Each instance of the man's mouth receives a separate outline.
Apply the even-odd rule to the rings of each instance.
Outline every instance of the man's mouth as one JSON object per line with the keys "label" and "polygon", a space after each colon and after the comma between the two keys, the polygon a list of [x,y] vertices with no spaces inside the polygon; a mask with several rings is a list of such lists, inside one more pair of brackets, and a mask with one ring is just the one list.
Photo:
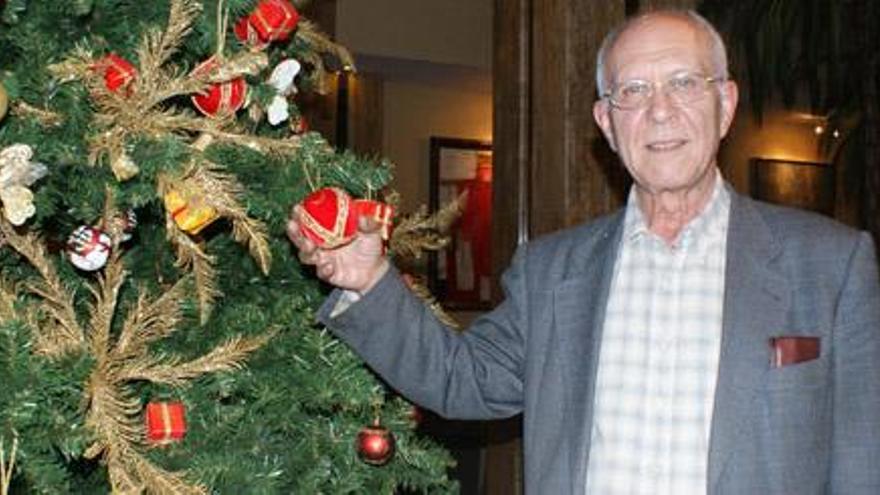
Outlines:
{"label": "man's mouth", "polygon": [[668,140],[662,140],[650,142],[646,146],[650,151],[663,152],[676,150],[684,146],[688,141],[684,139],[670,139]]}

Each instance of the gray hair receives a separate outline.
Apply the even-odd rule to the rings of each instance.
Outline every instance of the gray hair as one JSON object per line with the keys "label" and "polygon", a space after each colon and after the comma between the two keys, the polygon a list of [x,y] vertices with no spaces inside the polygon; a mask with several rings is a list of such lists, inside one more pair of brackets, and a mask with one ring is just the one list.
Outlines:
{"label": "gray hair", "polygon": [[601,98],[606,92],[608,83],[606,79],[605,66],[608,55],[622,33],[634,25],[649,17],[659,15],[677,17],[691,23],[709,36],[711,44],[712,61],[714,72],[711,76],[729,78],[727,51],[721,36],[712,24],[702,16],[693,10],[658,10],[649,12],[630,18],[607,34],[602,43],[598,52],[596,64],[596,85],[598,94]]}

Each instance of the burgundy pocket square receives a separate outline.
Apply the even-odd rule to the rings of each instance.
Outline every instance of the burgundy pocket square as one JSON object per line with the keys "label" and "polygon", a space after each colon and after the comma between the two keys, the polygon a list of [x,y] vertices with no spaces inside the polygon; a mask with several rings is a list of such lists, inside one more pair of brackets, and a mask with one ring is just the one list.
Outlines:
{"label": "burgundy pocket square", "polygon": [[782,336],[770,338],[769,342],[771,351],[771,366],[776,368],[812,360],[818,358],[820,354],[820,337],[796,336]]}

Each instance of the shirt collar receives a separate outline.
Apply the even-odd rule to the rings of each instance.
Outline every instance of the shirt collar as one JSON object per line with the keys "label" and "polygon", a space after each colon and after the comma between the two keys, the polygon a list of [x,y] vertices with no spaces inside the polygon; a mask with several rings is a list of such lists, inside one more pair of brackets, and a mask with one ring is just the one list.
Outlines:
{"label": "shirt collar", "polygon": [[[705,239],[717,234],[723,233],[727,226],[731,198],[720,173],[716,171],[716,177],[711,198],[701,212],[684,227],[675,242],[674,246],[686,246],[693,242],[700,243],[701,239]],[[642,211],[639,205],[634,185],[630,190],[628,197],[624,221],[623,239],[628,242],[633,242],[646,236],[657,237],[648,228]]]}

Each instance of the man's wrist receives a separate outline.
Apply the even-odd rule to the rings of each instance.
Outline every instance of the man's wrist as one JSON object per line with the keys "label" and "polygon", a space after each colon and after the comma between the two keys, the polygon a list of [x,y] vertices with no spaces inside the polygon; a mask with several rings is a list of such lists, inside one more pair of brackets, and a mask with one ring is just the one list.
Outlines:
{"label": "man's wrist", "polygon": [[363,288],[357,290],[358,294],[362,296],[366,295],[384,276],[390,268],[390,263],[387,257],[383,257],[381,263],[372,277]]}

